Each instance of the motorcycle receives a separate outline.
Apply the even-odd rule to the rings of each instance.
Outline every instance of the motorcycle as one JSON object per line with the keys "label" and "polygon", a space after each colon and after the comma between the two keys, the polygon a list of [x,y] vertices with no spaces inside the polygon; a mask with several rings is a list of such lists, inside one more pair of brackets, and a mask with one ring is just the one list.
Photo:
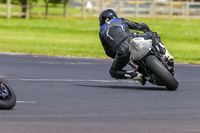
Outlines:
{"label": "motorcycle", "polygon": [[16,102],[16,96],[13,90],[9,84],[7,83],[6,82],[6,81],[1,78],[0,79],[0,109],[11,109],[15,106]]}
{"label": "motorcycle", "polygon": [[178,82],[174,77],[174,73],[172,73],[169,66],[166,58],[162,57],[162,55],[158,52],[153,44],[151,39],[147,40],[143,39],[145,38],[138,37],[140,38],[136,38],[132,39],[130,44],[129,51],[131,52],[130,59],[131,59],[133,63],[129,63],[132,67],[135,70],[143,74],[145,79],[149,82],[155,85],[164,86],[170,91],[175,91],[178,87],[179,83]]}

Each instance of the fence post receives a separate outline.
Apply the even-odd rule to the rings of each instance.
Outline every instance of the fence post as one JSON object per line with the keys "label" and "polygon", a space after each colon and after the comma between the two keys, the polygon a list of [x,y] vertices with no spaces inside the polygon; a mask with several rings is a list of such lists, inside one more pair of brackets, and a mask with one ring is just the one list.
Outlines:
{"label": "fence post", "polygon": [[121,13],[120,8],[120,0],[117,0],[117,11],[119,17],[120,15],[120,11]]}
{"label": "fence post", "polygon": [[170,0],[170,5],[169,16],[170,20],[173,20],[173,0]]}
{"label": "fence post", "polygon": [[139,2],[140,1],[136,0],[135,11],[135,16],[136,22],[138,19],[138,14]]}
{"label": "fence post", "polygon": [[103,1],[104,0],[99,0],[99,13],[101,13],[103,9],[103,3],[102,5]]}
{"label": "fence post", "polygon": [[185,16],[185,17],[188,22],[189,19],[189,14],[190,10],[189,12],[190,4],[188,0],[186,2],[186,6],[185,13],[186,11]]}
{"label": "fence post", "polygon": [[11,0],[7,0],[7,19],[10,19],[11,17]]}
{"label": "fence post", "polygon": [[153,0],[152,3],[151,14],[152,12],[152,20],[155,21],[156,17],[156,0]]}
{"label": "fence post", "polygon": [[85,14],[86,16],[85,11],[85,0],[82,0],[82,20],[85,20],[86,17]]}

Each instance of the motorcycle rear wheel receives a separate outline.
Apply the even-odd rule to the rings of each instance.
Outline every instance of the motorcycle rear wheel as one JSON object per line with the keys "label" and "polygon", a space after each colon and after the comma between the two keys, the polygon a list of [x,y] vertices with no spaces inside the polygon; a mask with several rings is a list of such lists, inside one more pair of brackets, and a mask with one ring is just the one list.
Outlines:
{"label": "motorcycle rear wheel", "polygon": [[162,84],[166,86],[167,90],[174,91],[178,88],[179,83],[178,82],[172,75],[163,65],[154,55],[151,55],[147,57],[145,61],[145,62],[147,66],[151,71],[157,78],[158,81],[162,83]]}
{"label": "motorcycle rear wheel", "polygon": [[0,109],[11,109],[15,106],[16,102],[16,96],[13,90],[10,85],[6,83],[3,79],[0,78]]}

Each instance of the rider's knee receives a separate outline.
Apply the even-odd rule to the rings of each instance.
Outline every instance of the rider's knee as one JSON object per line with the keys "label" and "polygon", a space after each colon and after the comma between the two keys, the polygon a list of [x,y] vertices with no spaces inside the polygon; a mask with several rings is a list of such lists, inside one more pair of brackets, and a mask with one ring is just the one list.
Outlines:
{"label": "rider's knee", "polygon": [[110,68],[109,72],[111,76],[111,77],[115,78],[116,76],[115,72],[117,71],[115,70],[111,68]]}

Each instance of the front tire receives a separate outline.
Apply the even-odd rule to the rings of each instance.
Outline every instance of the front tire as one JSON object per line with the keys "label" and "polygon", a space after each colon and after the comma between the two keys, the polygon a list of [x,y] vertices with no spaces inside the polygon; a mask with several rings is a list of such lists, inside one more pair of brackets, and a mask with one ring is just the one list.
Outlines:
{"label": "front tire", "polygon": [[178,82],[171,74],[163,65],[154,55],[151,55],[147,57],[145,61],[145,62],[147,66],[151,71],[156,76],[158,81],[162,83],[164,85],[165,85],[168,90],[173,91],[177,89],[179,84]]}
{"label": "front tire", "polygon": [[15,106],[16,102],[16,96],[13,90],[4,80],[0,78],[0,109],[11,109]]}

